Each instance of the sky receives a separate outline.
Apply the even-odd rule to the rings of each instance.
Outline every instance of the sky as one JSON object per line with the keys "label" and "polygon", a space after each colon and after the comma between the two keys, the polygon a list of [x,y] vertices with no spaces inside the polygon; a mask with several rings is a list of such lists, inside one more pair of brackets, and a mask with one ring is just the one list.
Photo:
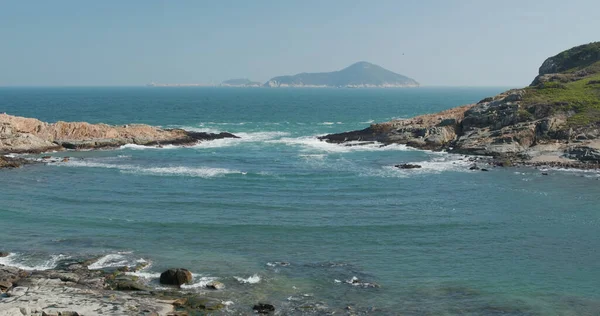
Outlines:
{"label": "sky", "polygon": [[104,0],[100,1],[60,0],[0,0],[0,86],[136,86],[148,83],[216,83],[233,78],[247,78],[263,82],[278,75],[339,70],[357,61],[367,61],[415,79],[423,85],[466,86],[521,86],[529,84],[546,58],[574,46],[600,40],[600,1],[596,0],[502,0],[384,0],[362,1],[347,0],[315,1],[311,0],[265,1],[208,1]]}

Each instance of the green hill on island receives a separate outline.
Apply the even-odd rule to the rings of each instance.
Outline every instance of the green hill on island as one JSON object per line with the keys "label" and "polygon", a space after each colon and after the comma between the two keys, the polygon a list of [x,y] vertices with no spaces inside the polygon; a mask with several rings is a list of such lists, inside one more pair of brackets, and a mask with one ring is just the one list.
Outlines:
{"label": "green hill on island", "polygon": [[393,72],[371,63],[362,61],[338,71],[319,73],[302,73],[291,76],[279,76],[271,79],[264,85],[268,87],[348,87],[352,88],[373,87],[416,87],[420,84],[413,79]]}

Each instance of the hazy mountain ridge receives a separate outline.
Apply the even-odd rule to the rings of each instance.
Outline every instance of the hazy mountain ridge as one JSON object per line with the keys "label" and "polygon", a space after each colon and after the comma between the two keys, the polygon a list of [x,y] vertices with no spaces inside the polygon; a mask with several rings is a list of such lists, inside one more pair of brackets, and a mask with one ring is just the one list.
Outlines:
{"label": "hazy mountain ridge", "polygon": [[264,86],[269,87],[348,87],[352,88],[373,87],[378,87],[382,88],[389,87],[418,87],[419,83],[413,79],[393,72],[372,63],[361,61],[339,71],[316,73],[302,73],[294,75],[280,76],[275,77],[269,80]]}

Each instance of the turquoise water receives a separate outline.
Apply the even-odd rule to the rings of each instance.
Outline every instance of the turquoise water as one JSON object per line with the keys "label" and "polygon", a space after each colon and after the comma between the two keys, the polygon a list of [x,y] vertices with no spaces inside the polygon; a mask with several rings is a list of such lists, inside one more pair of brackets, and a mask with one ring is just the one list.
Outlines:
{"label": "turquoise water", "polygon": [[[247,311],[248,306],[258,301],[272,301],[283,314],[323,314],[352,306],[355,310],[384,315],[596,315],[600,313],[600,217],[598,173],[551,170],[548,177],[533,169],[492,169],[489,173],[471,171],[462,156],[414,150],[401,146],[367,146],[349,147],[319,142],[314,136],[367,127],[369,123],[416,115],[473,102],[505,90],[501,88],[434,88],[374,90],[346,89],[108,88],[1,88],[0,111],[50,121],[85,121],[115,124],[140,123],[207,131],[229,131],[242,137],[237,140],[219,140],[185,148],[128,146],[110,151],[54,153],[74,157],[69,162],[0,171],[0,249],[14,254],[0,262],[28,267],[47,268],[64,258],[103,255],[98,267],[148,260],[153,264],[141,274],[155,287],[157,274],[169,267],[185,267],[194,272],[197,284],[186,290],[201,291],[202,282],[217,277],[228,289],[214,295],[233,301],[229,311]],[[392,165],[403,162],[415,162],[424,166],[418,170],[397,170]],[[364,283],[378,283],[379,288],[347,284],[354,276]]]}

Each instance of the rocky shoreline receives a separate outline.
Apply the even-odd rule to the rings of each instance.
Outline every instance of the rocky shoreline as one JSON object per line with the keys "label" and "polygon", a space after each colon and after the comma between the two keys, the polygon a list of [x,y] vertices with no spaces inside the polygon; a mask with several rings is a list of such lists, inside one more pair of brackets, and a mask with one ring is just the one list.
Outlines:
{"label": "rocky shoreline", "polygon": [[[79,315],[165,315],[169,316],[202,315],[209,313],[226,313],[227,301],[203,293],[178,291],[180,286],[193,281],[192,273],[184,269],[169,269],[162,274],[160,280],[165,289],[157,290],[153,289],[140,280],[134,273],[145,268],[148,263],[141,263],[134,267],[127,266],[93,270],[88,268],[100,258],[86,260],[68,260],[60,262],[57,267],[47,270],[37,270],[29,271],[0,264],[0,316],[29,315],[33,316],[50,315],[72,316]],[[248,314],[273,314],[276,308],[269,303],[260,302],[247,308]],[[217,292],[223,290],[224,285],[217,280],[205,286],[207,290]],[[7,256],[9,253],[0,253],[0,256]]]}
{"label": "rocky shoreline", "polygon": [[84,122],[64,122],[48,123],[32,118],[14,116],[3,113],[0,117],[0,168],[15,168],[31,162],[25,159],[6,156],[8,154],[37,154],[50,151],[105,149],[117,148],[129,144],[148,146],[162,146],[169,145],[186,146],[193,145],[199,142],[227,138],[240,138],[228,132],[214,133],[196,132],[180,129],[164,129],[142,124],[136,124],[116,126],[101,124],[92,124]]}
{"label": "rocky shoreline", "polygon": [[374,124],[365,129],[322,136],[320,140],[332,143],[352,145],[368,142],[378,142],[384,144],[404,144],[413,148],[461,154],[492,157],[492,164],[500,166],[542,166],[584,169],[598,169],[600,164],[600,89],[600,48],[600,42],[576,47],[548,59],[540,67],[539,74],[530,87],[509,90],[496,96],[483,99],[477,103],[461,106],[433,114],[428,114],[406,119]]}

